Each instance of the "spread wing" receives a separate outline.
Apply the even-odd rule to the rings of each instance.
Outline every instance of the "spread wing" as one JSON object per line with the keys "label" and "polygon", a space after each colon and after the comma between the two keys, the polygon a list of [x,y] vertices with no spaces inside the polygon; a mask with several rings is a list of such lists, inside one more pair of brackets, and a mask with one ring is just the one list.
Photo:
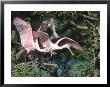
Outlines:
{"label": "spread wing", "polygon": [[40,31],[35,32],[37,31],[33,31],[33,34],[34,40],[39,39],[39,41],[43,47],[49,47],[51,43],[51,40],[50,42],[49,37],[47,33]]}
{"label": "spread wing", "polygon": [[22,46],[29,51],[33,46],[34,42],[33,38],[31,25],[27,22],[17,17],[16,17],[13,22],[16,27],[18,32],[19,32]]}
{"label": "spread wing", "polygon": [[67,44],[71,47],[77,49],[78,50],[82,50],[82,47],[75,41],[67,37],[65,37],[60,39],[55,43],[59,46],[61,46]]}

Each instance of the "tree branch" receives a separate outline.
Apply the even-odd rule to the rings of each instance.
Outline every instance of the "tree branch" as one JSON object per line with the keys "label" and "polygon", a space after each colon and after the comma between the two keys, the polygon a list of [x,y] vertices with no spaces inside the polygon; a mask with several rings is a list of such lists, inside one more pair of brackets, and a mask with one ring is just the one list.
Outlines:
{"label": "tree branch", "polygon": [[55,27],[54,20],[55,19],[51,18],[51,22],[52,26],[53,35],[56,39],[59,38],[58,34],[56,32]]}
{"label": "tree branch", "polygon": [[89,28],[85,26],[80,26],[74,23],[76,22],[72,21],[71,20],[71,24],[77,28],[80,29],[85,29],[85,30]]}
{"label": "tree branch", "polygon": [[82,14],[83,17],[89,19],[93,20],[98,21],[98,18],[94,18],[86,15],[84,14]]}

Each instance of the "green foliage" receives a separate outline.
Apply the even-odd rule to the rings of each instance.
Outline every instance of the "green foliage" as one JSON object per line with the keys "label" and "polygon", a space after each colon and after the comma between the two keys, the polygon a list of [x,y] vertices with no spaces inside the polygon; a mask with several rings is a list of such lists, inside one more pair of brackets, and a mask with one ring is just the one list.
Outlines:
{"label": "green foliage", "polygon": [[[19,17],[27,21],[32,25],[32,29],[34,30],[38,29],[42,21],[52,18],[54,18],[55,26],[56,31],[60,37],[69,37],[73,39],[79,43],[82,46],[83,50],[82,52],[79,52],[75,50],[73,50],[75,56],[72,56],[67,49],[64,49],[60,51],[56,51],[57,53],[58,54],[51,57],[50,54],[45,54],[37,52],[32,52],[27,55],[24,59],[26,58],[28,60],[24,60],[21,58],[19,58],[23,60],[19,61],[16,59],[17,55],[19,52],[21,47],[19,35],[14,26],[12,24],[11,41],[12,45],[11,54],[11,65],[12,63],[11,71],[11,75],[14,77],[51,77],[55,76],[68,77],[89,77],[100,76],[100,59],[98,56],[100,49],[100,36],[99,32],[100,20],[100,12],[96,11],[51,11],[40,11],[26,12],[14,11],[16,12],[12,12],[12,19],[13,21],[14,17]],[[50,39],[52,36],[52,32],[50,27],[47,31],[48,35],[49,33]],[[29,62],[35,60],[38,59],[37,61],[38,63],[31,64],[27,62]],[[59,66],[57,67],[53,66],[50,64],[56,64]],[[42,63],[47,63],[51,65],[42,65]],[[53,39],[51,40],[54,42],[57,40]]]}
{"label": "green foliage", "polygon": [[22,64],[13,68],[12,69],[11,75],[15,77],[45,77],[46,75],[46,77],[51,75],[46,71],[40,68],[35,66],[35,65]]}
{"label": "green foliage", "polygon": [[93,72],[94,72],[92,67],[89,65],[84,64],[80,63],[78,64],[77,64],[73,66],[72,67],[69,71],[68,70],[67,76],[74,77],[89,77],[93,76]]}

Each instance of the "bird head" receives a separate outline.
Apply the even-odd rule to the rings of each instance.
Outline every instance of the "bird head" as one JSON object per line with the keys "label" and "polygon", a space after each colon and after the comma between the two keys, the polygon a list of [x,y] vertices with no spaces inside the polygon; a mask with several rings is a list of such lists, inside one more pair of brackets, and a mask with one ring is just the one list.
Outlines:
{"label": "bird head", "polygon": [[51,27],[51,21],[49,20],[43,21],[43,24],[48,26],[47,27],[47,28]]}

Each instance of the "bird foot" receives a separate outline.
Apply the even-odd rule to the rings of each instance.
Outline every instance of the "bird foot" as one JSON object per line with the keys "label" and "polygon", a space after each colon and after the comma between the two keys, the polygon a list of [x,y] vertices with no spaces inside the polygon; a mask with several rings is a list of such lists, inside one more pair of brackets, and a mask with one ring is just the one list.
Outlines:
{"label": "bird foot", "polygon": [[55,52],[51,52],[51,56],[54,55],[58,54]]}
{"label": "bird foot", "polygon": [[54,52],[51,54],[55,55],[58,53]]}

